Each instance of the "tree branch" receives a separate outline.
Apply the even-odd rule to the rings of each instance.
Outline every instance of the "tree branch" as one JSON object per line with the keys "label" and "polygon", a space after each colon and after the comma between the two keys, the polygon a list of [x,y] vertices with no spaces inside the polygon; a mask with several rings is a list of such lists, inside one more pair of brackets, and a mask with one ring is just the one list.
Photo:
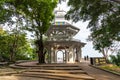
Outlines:
{"label": "tree branch", "polygon": [[120,0],[110,0],[112,1],[120,4]]}

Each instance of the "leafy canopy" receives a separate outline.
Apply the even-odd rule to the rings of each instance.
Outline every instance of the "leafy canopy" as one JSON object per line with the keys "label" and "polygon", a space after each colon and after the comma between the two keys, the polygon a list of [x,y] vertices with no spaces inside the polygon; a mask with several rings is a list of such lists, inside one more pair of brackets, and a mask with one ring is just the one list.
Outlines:
{"label": "leafy canopy", "polygon": [[[11,61],[16,60],[27,59],[31,59],[27,56],[29,56],[32,50],[32,47],[31,49],[30,45],[27,40],[25,34],[21,33],[22,34],[18,33],[20,34],[13,33],[9,33],[5,31],[4,32],[3,34],[0,34],[0,58],[1,60],[0,61]],[[12,57],[12,60],[11,57],[12,55],[16,55]]]}
{"label": "leafy canopy", "polygon": [[92,32],[90,38],[90,40],[92,40],[94,44],[94,47],[98,50],[100,50],[100,48],[110,47],[108,46],[112,45],[113,40],[114,41],[120,41],[120,1],[118,0],[69,0],[68,5],[70,6],[70,10],[67,13],[66,17],[67,19],[71,19],[75,22],[78,22],[80,20],[85,21],[89,21],[89,24],[87,28],[90,28],[91,32]]}
{"label": "leafy canopy", "polygon": [[37,45],[39,52],[38,50],[39,54],[41,54],[43,55],[39,55],[39,59],[42,59],[44,57],[43,54],[44,47],[43,44],[42,37],[43,35],[50,26],[52,20],[54,16],[53,13],[53,11],[56,6],[58,0],[1,0],[0,3],[0,17],[3,17],[1,18],[0,19],[0,23],[2,24],[6,24],[6,22],[9,26],[10,25],[14,24],[14,21],[13,16],[16,20],[17,17],[18,21],[20,21],[22,29],[25,29],[33,33],[33,35],[37,38],[37,42],[36,47]]}

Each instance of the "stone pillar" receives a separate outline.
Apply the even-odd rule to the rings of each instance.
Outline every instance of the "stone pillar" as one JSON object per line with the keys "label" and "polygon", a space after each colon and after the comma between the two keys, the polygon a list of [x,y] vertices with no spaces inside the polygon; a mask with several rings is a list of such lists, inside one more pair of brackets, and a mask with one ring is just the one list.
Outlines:
{"label": "stone pillar", "polygon": [[81,62],[81,47],[78,47],[77,49],[78,61],[79,62]]}
{"label": "stone pillar", "polygon": [[75,48],[73,48],[73,62],[77,62],[75,61],[76,59],[76,55],[75,57],[76,51],[75,53]]}
{"label": "stone pillar", "polygon": [[68,51],[69,50],[65,49],[65,58],[67,64],[68,62]]}
{"label": "stone pillar", "polygon": [[80,53],[79,57],[80,63],[82,59],[82,51],[80,46],[79,55]]}
{"label": "stone pillar", "polygon": [[57,63],[55,62],[56,60],[56,53],[54,48],[53,53],[53,63]]}
{"label": "stone pillar", "polygon": [[79,60],[78,55],[78,48],[76,48],[76,62],[80,61]]}
{"label": "stone pillar", "polygon": [[54,63],[54,50],[52,46],[51,49],[51,63]]}
{"label": "stone pillar", "polygon": [[54,53],[54,63],[57,63],[57,50],[55,48]]}
{"label": "stone pillar", "polygon": [[73,56],[74,58],[73,54],[74,50],[73,51],[73,47],[72,45],[69,49],[69,55],[68,59],[69,57],[69,62],[72,63],[73,63]]}
{"label": "stone pillar", "polygon": [[47,47],[48,53],[48,63],[51,63],[51,51],[50,46],[48,49]]}
{"label": "stone pillar", "polygon": [[78,60],[77,56],[78,56],[77,52],[77,48],[74,49],[76,49],[75,54],[75,62],[79,61]]}

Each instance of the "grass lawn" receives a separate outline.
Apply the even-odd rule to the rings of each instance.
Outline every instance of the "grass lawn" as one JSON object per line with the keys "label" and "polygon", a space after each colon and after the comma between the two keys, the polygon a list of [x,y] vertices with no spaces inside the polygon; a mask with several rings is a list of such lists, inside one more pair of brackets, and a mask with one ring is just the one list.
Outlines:
{"label": "grass lawn", "polygon": [[120,74],[120,66],[112,65],[114,64],[108,64],[100,66],[100,68],[111,71],[115,73],[116,73]]}

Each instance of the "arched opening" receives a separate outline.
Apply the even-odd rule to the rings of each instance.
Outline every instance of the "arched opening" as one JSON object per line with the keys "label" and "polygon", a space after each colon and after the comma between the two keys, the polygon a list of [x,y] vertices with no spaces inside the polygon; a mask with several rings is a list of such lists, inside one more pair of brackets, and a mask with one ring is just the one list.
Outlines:
{"label": "arched opening", "polygon": [[57,51],[56,55],[57,53],[57,63],[63,63],[64,61],[64,51],[60,50],[58,51]]}

